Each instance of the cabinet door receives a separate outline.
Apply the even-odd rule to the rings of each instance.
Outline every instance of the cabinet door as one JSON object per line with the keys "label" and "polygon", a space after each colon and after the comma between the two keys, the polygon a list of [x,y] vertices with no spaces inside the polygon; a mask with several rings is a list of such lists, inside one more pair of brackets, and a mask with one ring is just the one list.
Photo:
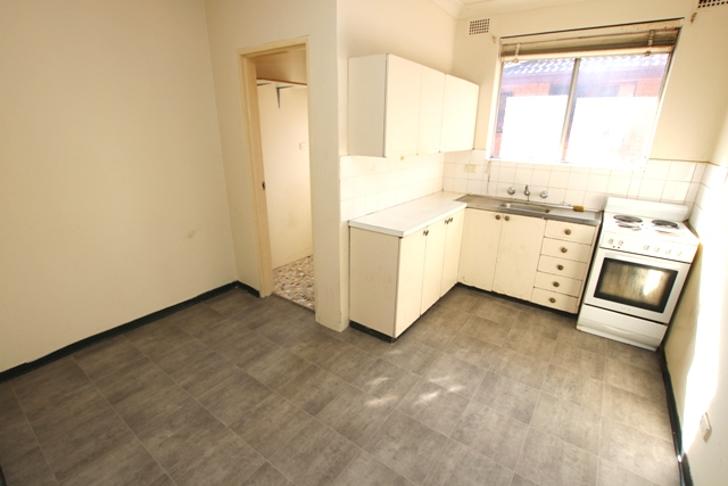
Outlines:
{"label": "cabinet door", "polygon": [[443,111],[443,124],[441,144],[441,152],[469,150],[473,149],[479,87],[475,84],[450,75],[446,75]]}
{"label": "cabinet door", "polygon": [[463,232],[463,225],[465,212],[462,210],[450,216],[450,221],[447,225],[446,232],[443,267],[441,288],[440,293],[441,296],[448,292],[457,282]]}
{"label": "cabinet door", "polygon": [[395,157],[416,154],[418,141],[420,96],[421,66],[411,61],[394,56],[388,54],[387,59],[385,134],[385,157]]}
{"label": "cabinet door", "polygon": [[422,291],[421,313],[425,312],[440,298],[441,292],[441,286],[443,271],[443,265],[447,232],[447,225],[444,219],[429,226],[426,230],[426,245]]}
{"label": "cabinet door", "polygon": [[476,209],[466,208],[464,220],[461,252],[459,266],[459,282],[485,290],[492,290],[498,251],[502,222],[502,215],[492,212]]}
{"label": "cabinet door", "polygon": [[440,151],[442,127],[443,109],[445,82],[445,74],[425,66],[421,66],[421,87],[419,125],[418,146],[417,150],[418,154],[434,154]]}
{"label": "cabinet door", "polygon": [[503,215],[503,222],[499,245],[493,289],[497,292],[525,300],[530,300],[536,275],[545,228],[545,219],[514,215]]}
{"label": "cabinet door", "polygon": [[394,329],[394,337],[398,336],[412,324],[421,314],[421,308],[423,285],[423,279],[426,245],[427,236],[421,231],[399,239],[399,263],[397,270],[396,315]]}

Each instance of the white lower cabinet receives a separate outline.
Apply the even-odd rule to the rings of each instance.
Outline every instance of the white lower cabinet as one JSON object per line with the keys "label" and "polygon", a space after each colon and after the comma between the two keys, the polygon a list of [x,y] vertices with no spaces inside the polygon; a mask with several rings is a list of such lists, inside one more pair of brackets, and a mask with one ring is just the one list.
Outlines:
{"label": "white lower cabinet", "polygon": [[460,282],[485,290],[492,291],[572,313],[578,312],[578,305],[583,289],[589,261],[593,252],[596,230],[594,226],[550,220],[534,217],[500,213],[480,209],[466,208],[462,246],[458,277]]}
{"label": "white lower cabinet", "polygon": [[446,292],[456,283],[452,275],[456,275],[453,270],[458,268],[463,216],[463,209],[436,221],[425,228],[403,237],[358,228],[350,227],[350,320],[392,337],[397,337],[425,312]]}
{"label": "white lower cabinet", "polygon": [[545,219],[506,214],[468,208],[466,214],[459,273],[461,283],[519,298],[530,300],[539,260],[545,225]]}

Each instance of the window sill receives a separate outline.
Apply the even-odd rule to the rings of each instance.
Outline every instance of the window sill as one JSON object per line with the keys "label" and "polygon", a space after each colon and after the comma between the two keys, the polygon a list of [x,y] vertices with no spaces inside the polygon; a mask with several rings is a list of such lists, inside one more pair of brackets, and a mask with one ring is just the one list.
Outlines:
{"label": "window sill", "polygon": [[503,159],[485,156],[485,158],[488,162],[516,166],[520,165],[541,166],[548,168],[555,169],[560,168],[564,170],[568,170],[576,168],[587,169],[631,170],[641,169],[645,167],[648,161],[647,157],[639,161],[628,162],[596,163],[581,163],[562,161],[518,160],[508,159]]}

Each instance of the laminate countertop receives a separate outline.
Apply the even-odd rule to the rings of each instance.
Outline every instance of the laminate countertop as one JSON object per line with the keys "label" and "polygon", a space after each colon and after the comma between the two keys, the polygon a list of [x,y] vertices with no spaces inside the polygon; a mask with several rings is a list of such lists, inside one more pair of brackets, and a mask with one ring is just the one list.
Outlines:
{"label": "laminate countertop", "polygon": [[[555,220],[595,226],[599,226],[602,220],[602,212],[588,211],[575,211],[572,207],[568,206],[554,205],[523,201],[523,200],[474,195],[464,195],[457,200],[466,203],[468,208],[478,209],[496,212],[514,214],[542,218],[548,220]],[[529,206],[542,209],[540,211],[531,209]]]}

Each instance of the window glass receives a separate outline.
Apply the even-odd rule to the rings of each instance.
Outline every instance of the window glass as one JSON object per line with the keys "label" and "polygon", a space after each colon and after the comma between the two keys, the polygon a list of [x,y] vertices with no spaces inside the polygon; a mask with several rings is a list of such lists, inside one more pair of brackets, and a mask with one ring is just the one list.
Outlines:
{"label": "window glass", "polygon": [[650,142],[663,79],[669,59],[669,54],[653,54],[648,56],[644,55],[587,57],[580,60],[578,71],[573,113],[567,145],[566,160],[579,163],[607,163],[615,161],[631,162],[642,159],[645,155]]}
{"label": "window glass", "polygon": [[508,160],[541,160],[552,161],[561,159],[561,139],[574,63],[574,58],[535,60],[504,64],[499,95],[499,104],[493,155]]}

